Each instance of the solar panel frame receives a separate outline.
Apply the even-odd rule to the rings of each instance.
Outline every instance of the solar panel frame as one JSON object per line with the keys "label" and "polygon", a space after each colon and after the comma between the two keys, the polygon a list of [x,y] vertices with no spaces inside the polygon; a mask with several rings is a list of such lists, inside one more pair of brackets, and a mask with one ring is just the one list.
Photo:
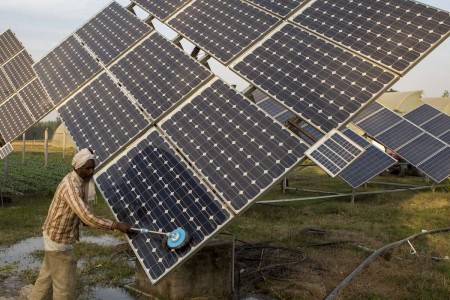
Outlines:
{"label": "solar panel frame", "polygon": [[74,33],[92,52],[105,66],[110,63],[150,32],[154,29],[150,26],[142,21],[129,11],[114,1],[98,13],[87,22],[79,28]]}
{"label": "solar panel frame", "polygon": [[262,91],[281,103],[303,119],[323,132],[328,132],[333,129],[345,126],[354,116],[362,111],[399,78],[397,75],[370,62],[346,50],[291,24],[285,24],[281,25],[237,60],[231,64],[231,69]]}
{"label": "solar panel frame", "polygon": [[[211,0],[207,1],[199,0],[195,0],[186,6],[179,12],[168,20],[166,24],[185,38],[222,63],[222,64],[227,65],[252,45],[259,39],[266,34],[282,20],[254,6],[240,0]],[[225,10],[227,9],[234,11],[234,13]]]}
{"label": "solar panel frame", "polygon": [[413,1],[395,0],[376,1],[366,0],[359,1],[347,0],[336,1],[332,0],[314,1],[291,18],[292,22],[315,32],[374,61],[402,75],[409,70],[449,36],[450,26],[450,14],[445,11]]}
{"label": "solar panel frame", "polygon": [[[176,147],[204,179],[232,209],[237,214],[242,213],[267,190],[284,176],[298,163],[304,159],[303,153],[307,149],[307,145],[253,103],[244,98],[233,89],[219,79],[215,79],[198,92],[160,122],[158,126]],[[264,137],[265,142],[263,146],[256,143]]]}
{"label": "solar panel frame", "polygon": [[169,250],[162,244],[160,236],[151,234],[127,235],[127,239],[147,275],[154,284],[181,263],[190,257],[205,243],[232,220],[233,215],[205,184],[201,182],[200,178],[184,159],[180,156],[160,132],[153,128],[147,134],[136,141],[130,147],[129,151],[116,158],[94,176],[99,189],[109,204],[111,210],[118,221],[128,223],[136,227],[149,229],[162,232],[169,232],[178,227],[185,229],[192,238],[187,247],[179,250]]}

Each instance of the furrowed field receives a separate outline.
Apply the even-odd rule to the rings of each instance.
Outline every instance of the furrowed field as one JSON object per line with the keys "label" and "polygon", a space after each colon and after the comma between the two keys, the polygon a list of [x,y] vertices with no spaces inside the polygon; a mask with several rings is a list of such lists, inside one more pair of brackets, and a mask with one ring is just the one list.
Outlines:
{"label": "furrowed field", "polygon": [[[431,189],[357,196],[353,205],[348,197],[269,204],[261,203],[255,204],[224,230],[234,235],[237,241],[235,291],[236,299],[248,293],[266,299],[323,299],[355,268],[375,250],[383,246],[422,231],[450,226],[450,203],[449,182],[448,178],[434,193]],[[339,299],[450,299],[450,232],[423,236],[411,242],[416,252],[407,244],[386,253],[373,262],[342,291]],[[7,181],[2,180],[1,195],[12,198],[12,202],[0,206],[0,255],[21,241],[40,237],[42,225],[55,188],[64,175],[71,170],[70,164],[73,152],[66,153],[65,159],[57,148],[48,155],[48,167],[44,168],[44,156],[37,146],[36,151],[28,151],[23,164],[21,151],[16,151],[8,157],[9,177]],[[82,242],[77,244],[75,249],[80,258],[78,299],[103,299],[95,292],[100,288],[119,288],[133,281],[134,271],[133,258],[121,234],[83,228],[82,235],[93,240],[99,236],[117,241],[114,245],[108,243]],[[303,191],[302,189],[347,193],[352,190],[340,179],[331,179],[319,169],[310,167],[296,171],[289,178],[290,187],[300,187],[286,194],[281,194],[279,185],[266,194],[264,199],[281,199],[317,196],[324,194]],[[33,262],[22,268],[20,261],[5,263],[0,259],[0,290],[7,296],[14,296],[23,285],[34,283],[43,254],[43,250],[38,248],[27,253],[26,258]],[[390,174],[373,178],[377,181],[416,185],[430,185],[420,177],[397,177]],[[109,218],[113,217],[104,200],[100,198],[94,212]],[[381,185],[371,184],[357,191],[373,191],[385,188]],[[138,295],[126,293],[126,299],[137,299]]]}

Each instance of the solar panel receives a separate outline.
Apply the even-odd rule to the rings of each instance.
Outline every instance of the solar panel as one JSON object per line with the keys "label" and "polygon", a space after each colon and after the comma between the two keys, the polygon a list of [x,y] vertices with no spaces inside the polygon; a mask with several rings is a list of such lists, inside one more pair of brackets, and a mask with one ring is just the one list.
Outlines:
{"label": "solar panel", "polygon": [[153,16],[163,21],[165,20],[175,12],[186,4],[192,0],[132,0],[132,2],[138,5],[148,12]]}
{"label": "solar panel", "polygon": [[34,123],[34,119],[28,112],[25,106],[17,95],[15,95],[10,99],[0,105],[0,132],[3,138],[7,142],[11,142],[16,138],[30,126]]}
{"label": "solar panel", "polygon": [[55,104],[59,103],[80,86],[91,78],[102,69],[97,62],[82,46],[73,35],[71,35],[34,65],[33,67],[39,79],[50,97]]}
{"label": "solar panel", "polygon": [[337,175],[361,155],[364,151],[364,149],[336,130],[332,130],[305,152],[305,155],[309,157],[313,161],[331,176],[334,177]]}
{"label": "solar panel", "polygon": [[272,185],[276,182],[301,160],[307,145],[293,135],[279,123],[275,121],[258,108],[220,80],[216,80],[199,94],[164,120],[160,126],[191,163],[230,205],[235,212],[240,212]]}
{"label": "solar panel", "polygon": [[0,148],[0,158],[2,159],[6,158],[9,154],[13,152],[14,150],[11,144],[10,143],[6,143],[5,145]]}
{"label": "solar panel", "polygon": [[134,105],[120,89],[116,83],[105,73],[103,73],[78,93],[67,101],[58,111],[67,129],[78,148],[89,148],[93,149],[98,160],[98,164],[102,163],[110,157],[117,151],[132,140],[137,135],[145,129],[150,123],[136,105]]}
{"label": "solar panel", "polygon": [[309,1],[310,0],[285,0],[281,1],[277,0],[245,0],[259,6],[283,18],[287,16],[293,11],[301,5]]}
{"label": "solar panel", "polygon": [[286,111],[276,116],[275,119],[281,123],[284,124],[290,119],[296,116],[295,115],[295,114],[287,110]]}
{"label": "solar panel", "polygon": [[294,26],[287,24],[282,27],[233,67],[236,72],[277,100],[308,122],[326,132],[338,127],[352,117],[354,113],[360,110],[396,79],[395,75],[347,51]]}
{"label": "solar panel", "polygon": [[29,54],[24,50],[15,56],[1,67],[4,72],[8,77],[13,85],[14,89],[16,90],[18,89],[35,77],[34,72],[32,68],[33,61]]}
{"label": "solar panel", "polygon": [[30,112],[33,116],[35,120],[39,120],[47,113],[55,107],[51,100],[45,92],[41,84],[37,78],[34,78],[31,82],[18,92],[18,94],[27,107]]}
{"label": "solar panel", "polygon": [[450,130],[445,133],[439,136],[439,140],[440,139],[448,144],[450,144]]}
{"label": "solar panel", "polygon": [[347,128],[342,131],[349,138],[360,146],[366,151],[339,174],[338,176],[354,188],[357,188],[385,170],[397,162],[396,159],[377,148],[351,129]]}
{"label": "solar panel", "polygon": [[23,46],[15,36],[13,32],[9,29],[0,35],[0,65],[4,64],[5,62],[16,54],[24,48]]}
{"label": "solar panel", "polygon": [[178,14],[174,18],[169,20],[168,24],[202,49],[226,65],[235,57],[257,40],[266,32],[279,21],[279,19],[257,8],[239,0],[210,0],[206,1],[198,0],[186,7]]}
{"label": "solar panel", "polygon": [[326,37],[367,57],[399,72],[403,72],[421,59],[431,49],[447,37],[450,30],[450,13],[413,1],[401,0],[383,0],[379,1],[369,0],[356,1],[352,0],[323,0],[314,2],[293,18],[293,22]]}
{"label": "solar panel", "polygon": [[[427,104],[424,104],[412,111],[404,115],[404,118],[415,124],[433,135],[443,140],[449,145],[448,138],[446,138],[446,133],[450,131],[450,116],[443,113],[437,109]],[[443,139],[440,137],[443,136]]]}
{"label": "solar panel", "polygon": [[2,102],[14,94],[15,90],[3,71],[4,70],[0,69],[0,103]]}
{"label": "solar panel", "polygon": [[439,152],[435,154],[427,160],[421,164],[417,166],[420,170],[427,174],[432,174],[431,178],[436,182],[440,182],[449,177],[450,173],[450,148],[446,146],[446,148]]}
{"label": "solar panel", "polygon": [[154,120],[159,118],[170,109],[174,107],[181,99],[192,92],[208,79],[210,78],[211,72],[183,51],[156,32],[154,32],[135,48],[110,67],[111,72],[116,76],[120,82],[134,97]]}
{"label": "solar panel", "polygon": [[151,31],[151,27],[140,20],[134,15],[117,3],[113,2],[79,29],[75,33],[100,60],[103,64],[107,65],[125,50],[132,45],[146,34]]}
{"label": "solar panel", "polygon": [[[437,182],[440,182],[450,175],[450,170],[446,174],[448,158],[440,153],[448,153],[449,145],[425,131],[424,130],[386,108],[383,107],[379,110],[375,111],[372,115],[367,115],[363,120],[358,120],[355,124],[365,132],[370,132],[374,139],[395,152]],[[382,120],[389,120],[384,128]],[[445,166],[442,168],[435,168],[440,165]]]}
{"label": "solar panel", "polygon": [[275,117],[284,112],[288,110],[285,108],[275,100],[274,100],[270,98],[267,98],[257,103],[257,105],[267,113],[272,116]]}
{"label": "solar panel", "polygon": [[110,206],[118,221],[127,223],[140,228],[147,228],[154,231],[169,232],[181,226],[193,238],[187,247],[181,250],[167,250],[163,245],[161,236],[154,234],[148,234],[128,235],[132,247],[140,263],[152,282],[155,282],[181,262],[185,260],[194,253],[195,249],[202,245],[222,228],[226,223],[232,219],[232,215],[205,185],[198,178],[189,166],[165,140],[158,131],[153,129],[144,137],[133,145],[128,152],[121,156],[101,172],[95,175],[96,183]]}
{"label": "solar panel", "polygon": [[418,126],[420,126],[425,123],[438,116],[438,115],[442,113],[437,109],[429,105],[425,104],[424,104],[404,115],[404,118],[417,125]]}

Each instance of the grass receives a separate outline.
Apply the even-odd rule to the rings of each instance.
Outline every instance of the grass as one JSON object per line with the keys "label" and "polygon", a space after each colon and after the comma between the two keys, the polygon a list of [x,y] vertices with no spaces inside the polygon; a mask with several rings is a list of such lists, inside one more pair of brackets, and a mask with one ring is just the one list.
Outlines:
{"label": "grass", "polygon": [[[323,299],[341,280],[371,254],[370,249],[376,249],[426,229],[432,229],[450,226],[450,198],[448,188],[438,188],[435,193],[428,190],[418,192],[410,191],[397,193],[356,196],[355,204],[350,204],[350,197],[271,204],[255,204],[232,222],[225,230],[234,234],[237,239],[249,242],[270,241],[274,245],[300,250],[307,254],[305,261],[292,267],[290,272],[274,277],[269,277],[246,291],[265,294],[278,299]],[[450,255],[450,237],[448,233],[423,236],[412,242],[419,255],[411,255],[409,246],[405,245],[378,259],[367,268],[342,292],[340,299],[447,299],[450,294],[450,260],[433,260]],[[23,196],[10,195],[13,199],[13,203],[0,208],[0,242],[1,246],[10,245],[27,238],[41,236],[41,228],[57,183],[39,191],[28,192]],[[108,286],[121,286],[130,280],[134,272],[126,257],[117,256],[119,249],[112,247],[87,243],[77,243],[75,250],[84,262],[84,269],[79,269],[79,299],[89,298],[89,291],[98,284]],[[293,174],[290,178],[290,187],[300,187],[297,191],[283,195],[278,185],[266,193],[263,199],[274,199],[318,196],[323,194],[301,190],[325,190],[344,193],[350,192],[350,188],[340,180],[330,178],[317,168],[306,168]],[[405,184],[424,185],[423,177],[408,177],[378,176],[375,180]],[[100,198],[95,210],[96,214],[112,219],[110,211],[104,200]],[[32,283],[36,279],[38,269],[28,269],[20,274],[22,281]],[[14,272],[14,266],[0,267],[0,281]],[[86,228],[84,235],[100,235],[106,231]],[[375,191],[383,187],[369,184],[358,191]],[[43,169],[38,172],[43,183],[52,171]],[[60,181],[66,170],[62,167],[54,175]],[[309,230],[310,227],[322,230],[322,235]],[[42,260],[42,252],[32,254]],[[115,232],[116,237],[121,237],[120,233]],[[18,162],[9,166],[17,166]]]}

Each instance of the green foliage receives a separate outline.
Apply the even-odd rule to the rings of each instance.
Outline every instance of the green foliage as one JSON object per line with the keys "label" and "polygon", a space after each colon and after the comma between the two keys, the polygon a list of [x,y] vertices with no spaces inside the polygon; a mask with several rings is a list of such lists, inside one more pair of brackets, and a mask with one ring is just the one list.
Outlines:
{"label": "green foliage", "polygon": [[442,95],[442,97],[450,97],[450,94],[448,90],[445,90]]}

